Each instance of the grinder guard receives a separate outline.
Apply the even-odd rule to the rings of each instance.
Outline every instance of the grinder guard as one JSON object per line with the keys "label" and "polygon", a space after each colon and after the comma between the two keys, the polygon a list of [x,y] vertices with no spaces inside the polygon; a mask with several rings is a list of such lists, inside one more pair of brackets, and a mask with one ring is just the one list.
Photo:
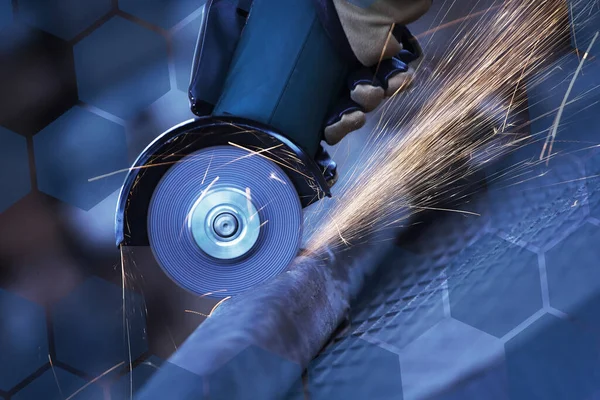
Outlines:
{"label": "grinder guard", "polygon": [[[268,126],[235,117],[207,117],[183,123],[164,133],[150,144],[138,157],[127,176],[119,197],[116,214],[116,244],[127,246],[145,246],[149,245],[147,233],[147,214],[151,196],[157,184],[167,170],[187,153],[206,147],[224,145],[231,141],[246,148],[260,147],[265,148],[280,146],[270,151],[269,157],[281,158],[290,165],[284,170],[294,184],[304,208],[325,196],[330,196],[330,190],[318,167],[301,149],[288,139]],[[296,156],[297,161],[290,159],[288,151]],[[251,130],[252,134],[238,133]]]}

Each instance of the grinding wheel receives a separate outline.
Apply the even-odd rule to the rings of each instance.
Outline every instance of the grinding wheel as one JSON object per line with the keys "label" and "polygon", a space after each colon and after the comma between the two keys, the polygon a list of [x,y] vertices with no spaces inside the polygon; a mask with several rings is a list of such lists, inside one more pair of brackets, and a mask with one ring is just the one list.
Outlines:
{"label": "grinding wheel", "polygon": [[242,292],[281,273],[297,254],[301,242],[303,217],[300,199],[292,182],[278,165],[262,155],[228,145],[205,148],[188,155],[172,166],[161,179],[155,189],[150,202],[147,222],[150,245],[157,261],[166,274],[180,286],[198,295],[210,294],[214,297],[225,297]]}

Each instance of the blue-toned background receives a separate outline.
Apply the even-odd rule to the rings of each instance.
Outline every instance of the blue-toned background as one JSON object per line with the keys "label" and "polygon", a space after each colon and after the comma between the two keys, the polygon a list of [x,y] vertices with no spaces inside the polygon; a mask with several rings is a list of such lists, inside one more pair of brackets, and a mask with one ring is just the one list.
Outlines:
{"label": "blue-toned background", "polygon": [[[149,141],[171,126],[190,118],[186,90],[203,0],[0,0],[0,399],[128,399],[131,360],[134,391],[149,377],[211,310],[215,301],[196,298],[177,289],[156,267],[148,249],[135,249],[135,261],[125,269],[125,292],[119,254],[115,248],[111,224],[122,173],[89,182],[93,178],[126,168]],[[598,41],[574,86],[559,129],[556,148],[560,153],[549,164],[515,170],[514,165],[540,155],[541,143],[531,144],[482,172],[485,187],[461,208],[481,213],[481,217],[434,213],[399,239],[397,249],[390,254],[353,309],[350,327],[315,360],[289,398],[332,399],[537,399],[600,400],[600,148],[600,45]],[[572,9],[574,38],[568,38],[579,51],[564,52],[544,80],[527,87],[531,133],[545,138],[582,55],[600,24],[600,3],[590,0]],[[436,1],[431,11],[411,28],[416,34],[484,8],[493,1],[464,0],[459,3]],[[343,173],[365,142],[369,125],[332,149]],[[442,56],[459,24],[453,24],[421,39],[431,59]]]}

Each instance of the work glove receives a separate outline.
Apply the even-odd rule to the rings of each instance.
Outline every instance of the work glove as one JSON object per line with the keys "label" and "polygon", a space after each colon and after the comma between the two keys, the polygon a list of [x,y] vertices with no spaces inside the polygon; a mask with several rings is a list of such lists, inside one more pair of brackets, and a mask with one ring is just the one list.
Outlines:
{"label": "work glove", "polygon": [[405,26],[422,16],[431,7],[431,0],[325,0],[333,3],[348,46],[356,60],[348,76],[347,89],[331,112],[325,124],[324,137],[327,144],[335,145],[351,132],[360,129],[366,123],[366,114],[376,109],[386,97],[394,96],[411,86],[418,65],[422,62],[423,52],[417,40]]}

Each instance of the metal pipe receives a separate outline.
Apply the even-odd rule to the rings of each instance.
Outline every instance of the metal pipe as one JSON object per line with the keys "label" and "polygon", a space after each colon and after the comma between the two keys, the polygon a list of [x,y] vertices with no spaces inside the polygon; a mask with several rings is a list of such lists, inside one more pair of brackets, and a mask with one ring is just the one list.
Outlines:
{"label": "metal pipe", "polygon": [[136,397],[140,399],[255,399],[267,400],[283,398],[294,384],[299,381],[302,372],[327,342],[348,313],[351,300],[359,293],[365,280],[374,270],[393,243],[398,231],[388,230],[372,234],[362,243],[335,253],[328,251],[316,256],[299,255],[285,273],[256,288],[241,294],[223,303],[196,330],[160,370],[156,373]]}

